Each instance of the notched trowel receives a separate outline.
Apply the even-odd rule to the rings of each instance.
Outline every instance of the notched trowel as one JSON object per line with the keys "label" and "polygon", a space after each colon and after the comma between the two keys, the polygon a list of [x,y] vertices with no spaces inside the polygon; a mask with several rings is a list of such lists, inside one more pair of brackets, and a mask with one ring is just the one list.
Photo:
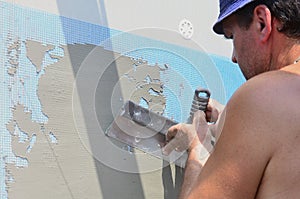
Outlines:
{"label": "notched trowel", "polygon": [[[177,123],[177,122],[158,114],[151,111],[131,101],[127,101],[123,106],[118,114],[110,126],[105,132],[107,136],[114,138],[128,145],[136,148],[144,152],[165,160],[172,163],[174,162],[177,165],[181,167],[185,167],[185,163],[187,158],[187,153],[174,151],[167,156],[163,154],[161,149],[165,144],[165,136],[169,128]],[[210,92],[205,89],[199,88],[195,90],[190,113],[187,123],[191,123],[194,114],[197,110],[201,110],[205,111],[210,97]]]}

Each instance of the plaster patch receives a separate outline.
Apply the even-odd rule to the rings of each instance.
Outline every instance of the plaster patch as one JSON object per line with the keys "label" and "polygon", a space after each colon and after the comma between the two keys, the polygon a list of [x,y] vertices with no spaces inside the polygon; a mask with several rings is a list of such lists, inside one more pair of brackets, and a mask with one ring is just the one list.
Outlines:
{"label": "plaster patch", "polygon": [[[30,144],[30,140],[32,139],[33,133],[35,133],[40,132],[40,128],[41,128],[39,124],[35,122],[32,122],[31,117],[31,112],[25,112],[25,110],[24,106],[19,104],[20,105],[18,105],[12,109],[13,117],[6,126],[12,137],[11,139],[11,143],[14,154],[20,157],[27,158],[28,158],[27,153],[27,149]],[[26,168],[28,166],[28,162],[27,164]],[[23,161],[18,161],[21,162]]]}
{"label": "plaster patch", "polygon": [[14,123],[17,123],[18,127],[24,132],[29,133],[29,136],[31,136],[30,134],[34,132],[39,132],[41,127],[41,126],[39,123],[33,122],[31,118],[32,118],[31,113],[30,111],[24,111],[26,110],[24,105],[21,105],[19,104],[15,106],[12,112],[13,112],[13,118],[7,125],[10,129],[10,131],[13,124],[14,126]]}
{"label": "plaster patch", "polygon": [[161,68],[157,63],[153,66],[148,64],[147,60],[139,59],[129,59],[124,56],[122,56],[115,61],[120,79],[119,82],[123,95],[124,101],[129,100],[148,108],[153,111],[159,114],[163,114],[165,109],[166,103],[166,99],[163,93],[163,84],[160,78],[160,73],[168,68]]}
{"label": "plaster patch", "polygon": [[51,50],[56,46],[50,45],[45,45],[39,42],[30,40],[26,40],[26,50],[28,59],[29,59],[36,68],[37,73],[39,73],[41,71],[42,67],[42,63],[44,59],[45,55],[46,52]]}

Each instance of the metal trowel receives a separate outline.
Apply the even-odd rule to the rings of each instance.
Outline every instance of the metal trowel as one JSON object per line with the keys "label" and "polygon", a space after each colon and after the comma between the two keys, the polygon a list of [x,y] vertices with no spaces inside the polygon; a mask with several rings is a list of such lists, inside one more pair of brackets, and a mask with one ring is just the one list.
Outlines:
{"label": "metal trowel", "polygon": [[[165,144],[165,136],[169,128],[178,123],[159,114],[153,112],[131,101],[126,101],[112,123],[106,131],[106,135],[110,137],[114,138],[128,145],[136,148],[144,152],[165,160],[171,163],[174,163],[179,166],[183,168],[185,167],[185,163],[187,159],[187,155],[186,151],[182,152],[173,151],[167,156],[163,154],[161,149]],[[193,114],[198,110],[205,111],[210,97],[210,92],[206,89],[199,88],[195,90],[195,91],[191,106],[190,115],[187,122],[190,123],[192,122]]]}

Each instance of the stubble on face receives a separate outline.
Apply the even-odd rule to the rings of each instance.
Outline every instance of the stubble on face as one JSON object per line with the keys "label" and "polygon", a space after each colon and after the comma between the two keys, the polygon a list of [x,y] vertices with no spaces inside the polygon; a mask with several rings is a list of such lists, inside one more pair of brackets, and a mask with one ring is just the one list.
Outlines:
{"label": "stubble on face", "polygon": [[247,29],[238,25],[237,18],[233,15],[224,20],[223,25],[225,39],[226,38],[232,39],[233,43],[234,53],[235,60],[239,66],[240,69],[246,79],[247,80],[259,74],[267,71],[267,67],[264,63],[264,52],[260,48],[255,35],[256,33],[255,27],[252,25]]}

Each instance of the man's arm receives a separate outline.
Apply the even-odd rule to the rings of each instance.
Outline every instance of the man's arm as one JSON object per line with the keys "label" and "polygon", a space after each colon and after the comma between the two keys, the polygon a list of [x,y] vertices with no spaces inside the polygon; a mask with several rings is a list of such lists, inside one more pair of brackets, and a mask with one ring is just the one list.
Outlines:
{"label": "man's arm", "polygon": [[206,151],[202,145],[199,145],[188,151],[189,154],[186,166],[185,165],[184,180],[181,189],[179,197],[179,199],[184,199],[188,197],[188,196],[191,192],[193,187],[197,184],[198,176],[199,176],[203,166],[207,160],[209,156],[209,153],[205,156],[199,154],[203,154],[203,150],[205,150]]}
{"label": "man's arm", "polygon": [[203,166],[206,162],[213,150],[212,138],[213,136],[215,139],[214,132],[218,129],[218,125],[223,121],[219,120],[215,125],[208,125],[206,121],[206,116],[203,112],[199,111],[194,114],[194,118],[193,123],[194,124],[189,127],[196,131],[198,136],[196,136],[189,147],[188,152],[188,157],[185,169],[184,179],[179,198],[180,199],[188,198],[187,197],[191,192],[193,187],[197,182],[198,176],[199,176]]}
{"label": "man's arm", "polygon": [[190,193],[191,193],[193,186],[197,183],[198,177],[199,176],[202,169],[203,164],[201,161],[201,157],[199,157],[200,152],[201,154],[201,148],[199,144],[198,146],[190,150],[186,166],[185,168],[184,179],[179,197],[179,199],[182,199],[187,198]]}

